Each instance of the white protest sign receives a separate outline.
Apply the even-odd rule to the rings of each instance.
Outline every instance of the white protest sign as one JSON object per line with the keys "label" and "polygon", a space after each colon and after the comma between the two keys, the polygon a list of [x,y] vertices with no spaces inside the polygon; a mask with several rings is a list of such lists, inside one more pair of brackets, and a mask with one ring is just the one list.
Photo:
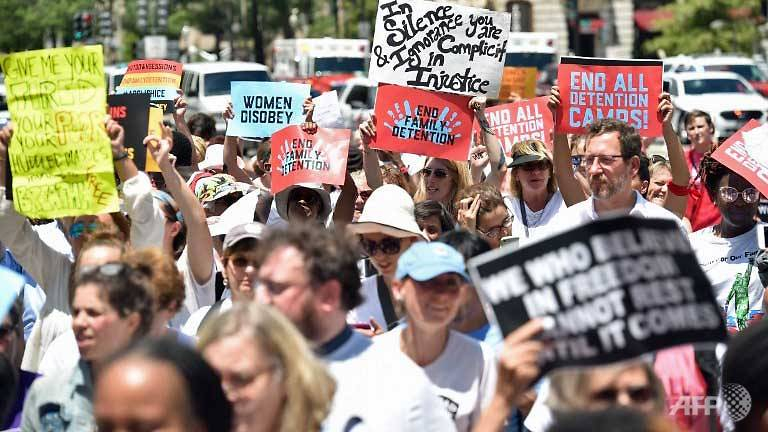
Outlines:
{"label": "white protest sign", "polygon": [[460,94],[496,98],[499,93],[509,35],[511,14],[450,4],[419,0],[379,0],[369,75],[371,79],[380,82]]}
{"label": "white protest sign", "polygon": [[319,127],[328,128],[335,128],[339,129],[344,128],[344,124],[338,99],[337,91],[333,90],[334,91],[326,92],[313,99],[314,103],[313,120]]}

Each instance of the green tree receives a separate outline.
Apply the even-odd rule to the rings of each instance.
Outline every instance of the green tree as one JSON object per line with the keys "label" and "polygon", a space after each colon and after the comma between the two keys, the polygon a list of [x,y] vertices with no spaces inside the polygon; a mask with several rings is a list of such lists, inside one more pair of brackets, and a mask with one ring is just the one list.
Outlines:
{"label": "green tree", "polygon": [[670,13],[671,19],[660,20],[656,24],[656,29],[661,31],[661,35],[646,42],[642,48],[651,55],[662,49],[667,55],[703,53],[708,53],[718,49],[725,52],[740,52],[746,54],[752,54],[755,44],[759,38],[758,24],[762,18],[760,14],[760,0],[679,0],[662,8]]}
{"label": "green tree", "polygon": [[75,12],[95,9],[93,0],[70,0],[66,1],[54,0],[0,0],[0,7],[3,11],[4,25],[0,35],[0,51],[7,52],[13,52],[32,49],[38,49],[44,47],[44,38],[60,35],[66,40],[71,40],[73,35],[72,20]]}

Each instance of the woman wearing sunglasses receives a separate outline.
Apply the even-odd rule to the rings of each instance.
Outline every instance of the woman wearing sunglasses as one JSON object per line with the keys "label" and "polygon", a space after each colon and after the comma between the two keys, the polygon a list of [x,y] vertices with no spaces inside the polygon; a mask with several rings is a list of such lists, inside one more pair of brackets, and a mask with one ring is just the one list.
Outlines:
{"label": "woman wearing sunglasses", "polygon": [[369,197],[357,222],[348,225],[349,231],[359,236],[362,251],[369,259],[379,275],[366,279],[363,284],[364,303],[352,312],[350,318],[354,323],[368,323],[371,317],[379,324],[388,328],[397,324],[398,318],[394,310],[390,288],[397,266],[398,259],[413,243],[426,239],[415,219],[413,201],[406,191],[394,185],[385,185],[376,189]]}
{"label": "woman wearing sunglasses", "polygon": [[417,188],[414,198],[415,203],[427,200],[431,200],[439,202],[445,206],[452,215],[456,215],[456,210],[454,206],[454,201],[458,192],[473,184],[467,164],[455,161],[429,157],[418,178]]}
{"label": "woman wearing sunglasses", "polygon": [[94,373],[114,354],[150,332],[153,319],[153,302],[148,280],[144,274],[121,263],[109,263],[86,271],[78,276],[75,282],[71,304],[72,316],[72,326],[81,358],[75,367],[63,373],[49,375],[39,379],[32,385],[24,407],[22,430],[94,430],[92,403]]}
{"label": "woman wearing sunglasses", "polygon": [[701,164],[701,174],[708,193],[721,215],[721,222],[711,227],[700,230],[690,235],[691,244],[697,255],[700,264],[712,283],[718,303],[721,307],[729,332],[739,332],[765,315],[764,296],[765,288],[761,282],[754,260],[759,252],[756,221],[760,192],[744,178],[712,158],[711,153],[705,155]]}
{"label": "woman wearing sunglasses", "polygon": [[544,144],[537,140],[528,140],[515,143],[512,147],[512,160],[507,167],[511,169],[510,178],[510,189],[512,196],[505,199],[507,206],[513,217],[511,229],[511,235],[520,239],[520,245],[526,244],[535,233],[544,229],[552,220],[556,214],[567,206],[557,186],[557,182],[553,170],[552,157]]}

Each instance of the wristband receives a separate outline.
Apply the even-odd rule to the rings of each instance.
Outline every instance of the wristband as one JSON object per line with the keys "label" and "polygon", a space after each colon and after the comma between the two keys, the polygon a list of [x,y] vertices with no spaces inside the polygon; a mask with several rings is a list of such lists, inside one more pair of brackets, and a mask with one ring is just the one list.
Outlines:
{"label": "wristband", "polygon": [[678,196],[688,196],[690,192],[690,188],[687,186],[680,186],[675,184],[670,180],[667,184],[668,191],[672,194]]}
{"label": "wristband", "polygon": [[399,171],[404,175],[408,175],[408,168],[404,165],[402,165],[398,167]]}
{"label": "wristband", "polygon": [[125,159],[129,157],[129,153],[124,149],[115,154],[113,154],[113,161],[116,162]]}

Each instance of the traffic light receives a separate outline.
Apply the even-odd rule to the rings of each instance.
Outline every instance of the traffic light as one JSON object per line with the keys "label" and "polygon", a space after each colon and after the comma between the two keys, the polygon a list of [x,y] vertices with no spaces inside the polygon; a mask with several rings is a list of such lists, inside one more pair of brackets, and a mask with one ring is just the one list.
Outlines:
{"label": "traffic light", "polygon": [[79,41],[83,39],[83,24],[82,13],[76,13],[73,18],[73,36],[75,41]]}
{"label": "traffic light", "polygon": [[92,37],[93,33],[93,14],[87,12],[82,13],[83,35],[83,39],[87,40]]}
{"label": "traffic light", "polygon": [[169,5],[169,0],[157,0],[157,26],[162,33],[167,26],[168,11]]}
{"label": "traffic light", "polygon": [[137,26],[141,33],[146,31],[148,23],[147,16],[148,18],[148,12],[147,8],[148,4],[147,0],[137,0]]}

